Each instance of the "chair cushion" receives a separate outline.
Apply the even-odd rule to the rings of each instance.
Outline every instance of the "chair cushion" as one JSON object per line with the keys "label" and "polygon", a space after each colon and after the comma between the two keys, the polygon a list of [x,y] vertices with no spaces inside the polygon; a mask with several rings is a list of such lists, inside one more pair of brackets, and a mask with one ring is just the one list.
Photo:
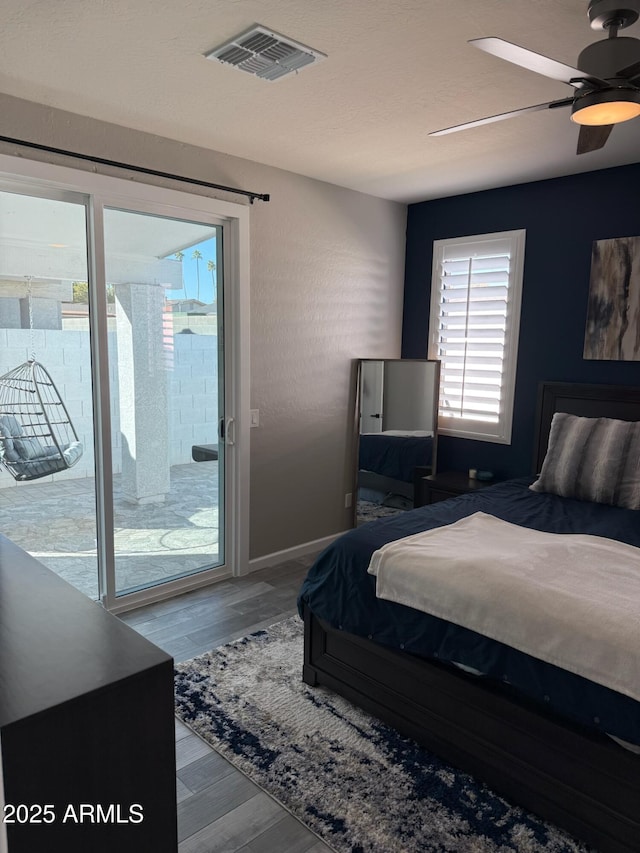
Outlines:
{"label": "chair cushion", "polygon": [[[54,446],[46,449],[37,438],[24,437],[13,439],[14,448],[18,454],[21,460],[28,461],[50,456],[54,454],[58,454],[57,448]],[[47,452],[48,450],[54,453]]]}
{"label": "chair cushion", "polygon": [[15,417],[11,415],[5,414],[0,417],[0,460],[5,460],[9,462],[18,461],[22,458],[19,452],[14,445],[14,437],[22,436],[22,429],[19,423]]}

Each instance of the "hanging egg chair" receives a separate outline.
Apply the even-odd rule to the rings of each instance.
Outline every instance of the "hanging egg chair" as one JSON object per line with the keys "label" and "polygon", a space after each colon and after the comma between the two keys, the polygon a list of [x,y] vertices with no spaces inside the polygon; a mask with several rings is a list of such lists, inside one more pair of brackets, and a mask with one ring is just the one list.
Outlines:
{"label": "hanging egg chair", "polygon": [[35,480],[67,469],[76,464],[82,455],[83,449],[55,385],[46,369],[32,357],[26,362],[0,377],[0,464],[18,481]]}

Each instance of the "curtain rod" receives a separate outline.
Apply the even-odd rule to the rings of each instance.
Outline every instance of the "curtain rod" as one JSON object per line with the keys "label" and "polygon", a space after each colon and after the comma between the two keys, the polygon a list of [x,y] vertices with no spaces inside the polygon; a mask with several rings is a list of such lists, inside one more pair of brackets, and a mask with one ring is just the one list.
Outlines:
{"label": "curtain rod", "polygon": [[140,173],[187,183],[213,189],[220,190],[248,197],[252,205],[255,199],[267,202],[270,200],[270,195],[249,191],[165,172],[90,155],[80,153],[36,143],[13,138],[0,135],[0,141],[27,147],[50,153],[59,154],[99,164],[128,170]]}

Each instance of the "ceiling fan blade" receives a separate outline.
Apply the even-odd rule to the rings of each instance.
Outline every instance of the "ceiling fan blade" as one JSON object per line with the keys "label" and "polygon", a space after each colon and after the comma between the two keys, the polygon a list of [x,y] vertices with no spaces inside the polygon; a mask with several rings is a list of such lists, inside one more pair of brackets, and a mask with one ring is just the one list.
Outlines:
{"label": "ceiling fan blade", "polygon": [[613,128],[613,125],[593,126],[581,125],[580,130],[576,154],[588,153],[602,148],[605,144]]}
{"label": "ceiling fan blade", "polygon": [[539,104],[483,118],[462,124],[431,132],[428,136],[440,136],[466,129],[480,126],[507,119],[521,115],[526,113],[555,108],[569,106],[573,103],[573,97],[561,100]]}
{"label": "ceiling fan blade", "polygon": [[595,151],[603,147],[613,129],[613,124],[604,124],[599,127],[583,124],[580,127],[580,133],[578,137],[578,147],[575,154],[587,154],[591,151]]}
{"label": "ceiling fan blade", "polygon": [[628,66],[617,72],[616,76],[624,78],[633,83],[635,78],[640,76],[640,60]]}
{"label": "ceiling fan blade", "polygon": [[573,86],[577,89],[606,87],[610,85],[605,81],[588,74],[576,68],[567,65],[497,37],[489,37],[470,40],[468,43],[477,47],[495,56],[548,77]]}

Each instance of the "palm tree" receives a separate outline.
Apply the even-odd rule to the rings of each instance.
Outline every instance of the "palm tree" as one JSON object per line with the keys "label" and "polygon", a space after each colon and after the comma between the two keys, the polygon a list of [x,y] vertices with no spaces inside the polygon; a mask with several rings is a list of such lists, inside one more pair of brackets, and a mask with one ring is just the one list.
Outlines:
{"label": "palm tree", "polygon": [[192,258],[196,260],[197,284],[197,299],[200,300],[200,290],[199,267],[199,260],[202,259],[202,254],[198,249],[194,249],[192,254]]}
{"label": "palm tree", "polygon": [[208,260],[207,264],[207,268],[211,274],[213,289],[213,297],[212,301],[215,302],[217,301],[217,290],[215,274],[216,266],[215,262],[212,260]]}

